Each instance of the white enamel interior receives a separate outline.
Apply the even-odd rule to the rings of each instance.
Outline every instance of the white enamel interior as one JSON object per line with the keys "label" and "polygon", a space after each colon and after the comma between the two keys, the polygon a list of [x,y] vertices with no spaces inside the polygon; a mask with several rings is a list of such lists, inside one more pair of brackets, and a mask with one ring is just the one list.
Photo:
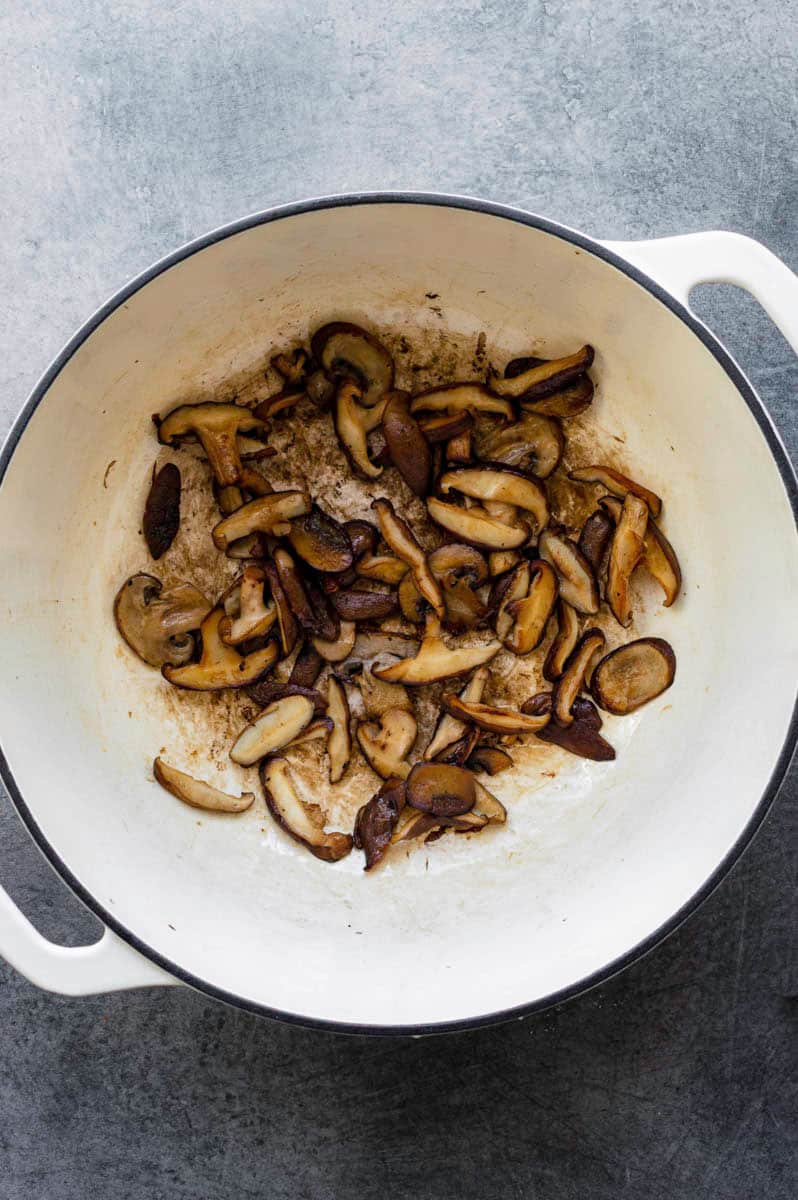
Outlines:
{"label": "white enamel interior", "polygon": [[[372,205],[310,212],[257,226],[204,249],[152,280],[100,325],[58,375],[24,432],[0,491],[4,560],[0,586],[0,732],[11,770],[44,837],[97,901],[148,946],[206,983],[256,1003],[313,1018],[380,1025],[450,1022],[530,1003],[590,976],[652,934],[699,890],[739,837],[765,790],[788,727],[798,666],[798,560],[792,512],[773,459],[750,411],[711,353],[664,305],[613,266],[557,237],[495,216],[428,205]],[[446,323],[463,334],[486,330],[489,346],[522,353],[532,343],[556,354],[587,341],[596,346],[601,424],[624,432],[628,459],[666,500],[666,528],[679,549],[687,586],[675,609],[653,611],[646,629],[671,639],[678,654],[677,683],[661,701],[608,729],[621,752],[615,765],[572,764],[554,780],[521,780],[507,829],[483,840],[450,838],[364,877],[359,854],[331,868],[290,843],[258,806],[244,817],[209,819],[169,799],[150,779],[152,754],[180,734],[155,693],[165,686],[117,642],[110,602],[138,531],[145,476],[154,451],[149,415],[209,386],[329,317],[365,318],[376,324],[440,322],[423,298],[437,291]]]}

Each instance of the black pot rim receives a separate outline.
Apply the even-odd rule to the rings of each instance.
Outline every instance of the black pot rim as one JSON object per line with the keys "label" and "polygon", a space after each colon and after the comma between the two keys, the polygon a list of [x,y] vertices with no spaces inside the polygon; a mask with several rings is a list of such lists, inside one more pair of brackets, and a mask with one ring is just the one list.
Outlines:
{"label": "black pot rim", "polygon": [[[12,427],[0,452],[0,486],[18,443],[33,414],[59,373],[93,332],[128,299],[169,268],[224,239],[259,225],[330,208],[386,204],[414,204],[472,211],[521,224],[560,238],[606,261],[651,293],[695,334],[721,366],[749,408],[767,441],[798,524],[798,479],[778,433],[763,404],[737,363],[702,322],[649,276],[597,241],[554,221],[511,207],[471,197],[423,192],[360,192],[322,197],[271,208],[224,225],[192,241],[153,264],[119,290],[86,321],[43,374]],[[533,1002],[490,1013],[448,1021],[407,1025],[382,1025],[341,1022],[289,1012],[254,1002],[206,982],[151,948],[98,902],[68,867],[42,832],[19,790],[0,743],[0,776],[29,834],[59,876],[98,919],[142,955],[193,989],[250,1013],[310,1028],[348,1034],[381,1036],[434,1034],[471,1030],[529,1016],[574,998],[605,982],[653,950],[705,902],[747,848],[772,805],[798,743],[798,704],[794,704],[788,731],[764,793],[737,841],[707,880],[684,905],[648,937],[589,976]]]}

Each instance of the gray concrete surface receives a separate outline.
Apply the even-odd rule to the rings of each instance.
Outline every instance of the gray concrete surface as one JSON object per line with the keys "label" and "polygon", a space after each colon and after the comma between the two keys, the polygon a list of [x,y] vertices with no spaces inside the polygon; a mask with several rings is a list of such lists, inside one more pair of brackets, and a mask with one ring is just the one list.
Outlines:
{"label": "gray concrete surface", "polygon": [[[452,0],[447,5],[185,0],[176,3],[6,0],[0,11],[0,186],[3,286],[0,292],[0,422],[5,429],[39,374],[72,331],[112,290],[173,246],[230,218],[278,202],[335,190],[403,187],[463,191],[520,204],[601,236],[628,238],[723,227],[754,234],[798,269],[795,0],[599,4]],[[796,857],[798,774],[794,770],[760,836],[712,899],[667,944],[612,983],[542,1017],[490,1031],[425,1041],[354,1041],[256,1021],[182,989],[71,1001],[42,994],[0,965],[0,1200],[194,1200],[224,1197],[608,1200],[622,1195],[649,1200],[792,1200],[798,1192]],[[795,456],[797,361],[752,301],[730,288],[703,288],[695,304],[747,367]],[[44,933],[72,945],[90,939],[95,925],[44,866],[3,797],[0,801],[0,878]]]}

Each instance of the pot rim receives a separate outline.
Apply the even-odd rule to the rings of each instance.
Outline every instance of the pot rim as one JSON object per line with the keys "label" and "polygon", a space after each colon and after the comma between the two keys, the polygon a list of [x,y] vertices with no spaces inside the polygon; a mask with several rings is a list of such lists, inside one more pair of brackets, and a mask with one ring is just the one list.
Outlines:
{"label": "pot rim", "polygon": [[[71,338],[38,381],[11,428],[0,450],[0,486],[29,421],[60,372],[92,333],[129,298],[168,269],[222,240],[260,225],[321,210],[362,205],[409,204],[467,210],[528,226],[564,240],[606,261],[654,296],[692,331],[721,366],[752,413],[767,442],[798,525],[798,478],[779,434],[762,401],[738,364],[705,324],[660,284],[607,246],[563,224],[516,208],[469,196],[430,192],[377,191],[334,194],[268,208],[218,227],[164,256],[128,282],[95,311]],[[282,1010],[232,994],[194,975],[149,946],[102,905],[75,876],[45,836],[19,790],[0,741],[0,778],[30,836],[58,875],[97,918],[136,951],[193,989],[247,1012],[296,1025],[333,1032],[376,1036],[438,1034],[476,1029],[530,1016],[583,994],[610,979],[649,953],[680,927],[706,901],[742,855],[761,826],[777,794],[798,743],[798,696],[784,741],[763,794],[737,840],[702,886],[666,921],[639,943],[586,977],[541,998],[503,1010],[447,1021],[399,1025],[351,1023]]]}

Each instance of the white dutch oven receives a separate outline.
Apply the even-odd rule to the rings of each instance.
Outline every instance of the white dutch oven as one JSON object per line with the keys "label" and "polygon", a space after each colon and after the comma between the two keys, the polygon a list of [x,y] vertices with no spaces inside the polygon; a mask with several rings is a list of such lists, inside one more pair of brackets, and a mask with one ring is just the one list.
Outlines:
{"label": "white dutch oven", "polygon": [[[107,928],[96,946],[66,950],[43,940],[5,894],[0,892],[0,952],[26,976],[45,988],[71,995],[181,982],[258,1013],[321,1026],[367,1032],[455,1029],[529,1013],[606,978],[656,944],[707,896],[755,833],[782,778],[797,736],[793,712],[798,664],[796,482],[776,432],[741,370],[686,306],[692,285],[722,279],[750,289],[798,349],[798,281],[767,249],[737,234],[711,233],[636,244],[603,244],[519,211],[470,200],[424,195],[366,195],[310,202],[257,215],[194,242],[136,279],[89,321],[46,373],[12,431],[0,460],[3,569],[0,584],[0,724],[3,778],[24,823],[54,868]],[[647,631],[670,638],[678,655],[677,681],[668,696],[612,730],[621,752],[615,765],[574,762],[553,781],[523,780],[506,830],[487,839],[450,839],[363,876],[359,855],[329,867],[294,845],[265,817],[204,819],[165,796],[150,780],[152,754],[176,735],[154,676],[118,643],[110,603],[138,532],[144,481],[153,457],[149,415],[259,360],[270,345],[302,337],[325,318],[348,317],[390,326],[440,320],[422,305],[428,291],[440,293],[448,325],[464,335],[486,330],[489,347],[517,355],[533,341],[557,354],[587,341],[596,346],[601,423],[625,435],[628,460],[666,501],[667,528],[681,555],[687,588],[675,608],[652,613]]]}

